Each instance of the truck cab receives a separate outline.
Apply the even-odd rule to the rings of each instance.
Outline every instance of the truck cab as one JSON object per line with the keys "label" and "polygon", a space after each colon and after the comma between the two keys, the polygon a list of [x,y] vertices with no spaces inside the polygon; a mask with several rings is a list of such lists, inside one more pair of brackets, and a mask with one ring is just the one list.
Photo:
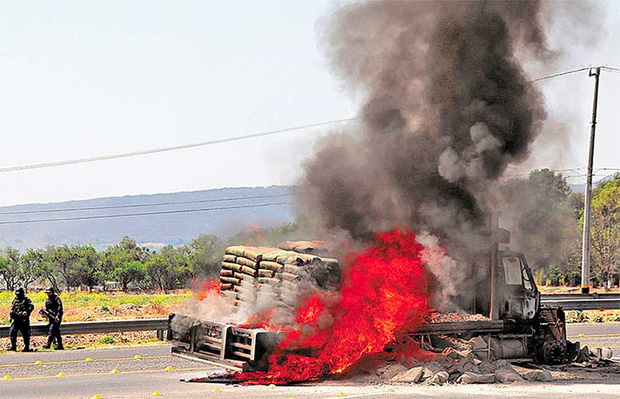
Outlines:
{"label": "truck cab", "polygon": [[523,254],[508,250],[499,251],[497,277],[497,286],[499,318],[503,320],[528,321],[535,319],[540,308],[540,294],[534,281],[532,273]]}

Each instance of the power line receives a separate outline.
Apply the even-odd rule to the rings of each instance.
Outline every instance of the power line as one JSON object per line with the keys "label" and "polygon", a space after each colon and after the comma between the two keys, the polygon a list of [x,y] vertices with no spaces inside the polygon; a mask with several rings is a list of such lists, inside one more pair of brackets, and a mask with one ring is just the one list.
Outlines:
{"label": "power line", "polygon": [[132,204],[108,206],[81,207],[73,208],[36,210],[22,211],[14,211],[0,212],[0,215],[21,215],[28,214],[51,213],[69,212],[98,210],[115,209],[137,208],[144,207],[159,206],[185,204],[220,202],[269,198],[274,198],[294,195],[294,193],[283,193],[285,194],[264,195],[237,197],[222,198],[201,200],[183,201],[160,202],[140,204]]}
{"label": "power line", "polygon": [[66,221],[103,219],[130,217],[145,216],[186,213],[203,212],[237,209],[255,208],[290,204],[290,202],[277,202],[275,203],[270,203],[250,205],[245,205],[222,207],[210,208],[188,209],[151,212],[147,212],[126,214],[100,215],[79,217],[61,218],[39,219],[30,220],[8,221],[4,221],[0,222],[0,225],[25,224],[30,223],[55,222]]}
{"label": "power line", "polygon": [[311,124],[298,126],[246,135],[207,141],[153,149],[116,154],[91,157],[60,161],[17,166],[0,168],[0,173],[55,167],[68,165],[94,162],[124,158],[160,153],[199,147],[250,139],[311,128],[356,120],[358,118],[347,118]]}
{"label": "power line", "polygon": [[567,75],[587,70],[591,69],[591,67],[584,67],[582,68],[576,69],[559,73],[554,74],[538,78],[533,80],[535,82],[541,81],[553,78]]}
{"label": "power line", "polygon": [[[545,80],[557,77],[559,77],[575,73],[587,70],[590,70],[597,67],[593,67],[589,66],[588,67],[584,67],[576,69],[558,73],[538,78],[533,80],[533,82],[536,82]],[[603,69],[609,72],[620,73],[620,68],[613,67],[607,66],[601,66],[600,69]]]}
{"label": "power line", "polygon": [[601,68],[606,70],[611,71],[620,72],[620,68],[613,67],[607,66],[601,66]]}
{"label": "power line", "polygon": [[[123,153],[60,161],[8,167],[0,168],[0,173],[56,167],[68,165],[95,162],[132,157],[181,150],[224,143],[244,140],[300,130],[356,120],[359,118],[346,118],[316,123],[257,133],[229,138],[219,139],[202,142],[145,150]],[[567,75],[591,69],[592,67],[581,68],[554,74],[534,79],[533,82],[536,82]],[[620,68],[616,68],[607,66],[600,67],[609,71],[620,72]]]}
{"label": "power line", "polygon": [[[587,175],[579,170],[586,168],[582,166],[581,167],[558,169],[548,169],[549,171],[562,173],[563,172],[570,172],[574,174],[563,174],[562,176],[566,178],[583,178]],[[516,178],[529,177],[533,170],[529,172],[517,173],[504,175],[501,177],[510,178]],[[601,171],[620,171],[620,168],[601,167],[596,169],[595,173]],[[604,176],[601,174],[593,174],[593,176]]]}

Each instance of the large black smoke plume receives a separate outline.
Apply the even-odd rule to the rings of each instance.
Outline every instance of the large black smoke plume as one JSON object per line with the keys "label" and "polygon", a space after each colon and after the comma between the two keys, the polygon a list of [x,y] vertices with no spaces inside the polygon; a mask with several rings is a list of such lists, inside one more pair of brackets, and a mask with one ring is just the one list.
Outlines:
{"label": "large black smoke plume", "polygon": [[345,85],[364,100],[358,123],[324,142],[315,157],[306,164],[304,181],[310,206],[328,228],[344,229],[356,238],[396,226],[409,226],[441,236],[456,254],[483,248],[483,231],[490,211],[493,187],[509,165],[527,159],[530,145],[539,133],[546,115],[541,96],[516,56],[554,57],[547,48],[541,24],[541,3],[534,1],[457,1],[453,2],[377,1],[344,5],[327,24],[325,39],[332,64]]}

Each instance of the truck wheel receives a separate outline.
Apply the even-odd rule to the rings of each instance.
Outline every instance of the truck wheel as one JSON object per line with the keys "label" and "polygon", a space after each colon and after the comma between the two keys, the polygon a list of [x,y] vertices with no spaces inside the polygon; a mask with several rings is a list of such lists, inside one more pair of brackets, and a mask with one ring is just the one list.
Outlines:
{"label": "truck wheel", "polygon": [[560,364],[564,362],[566,355],[566,348],[564,344],[557,340],[553,339],[549,339],[545,341],[542,347],[542,357],[543,363],[552,365],[553,364]]}

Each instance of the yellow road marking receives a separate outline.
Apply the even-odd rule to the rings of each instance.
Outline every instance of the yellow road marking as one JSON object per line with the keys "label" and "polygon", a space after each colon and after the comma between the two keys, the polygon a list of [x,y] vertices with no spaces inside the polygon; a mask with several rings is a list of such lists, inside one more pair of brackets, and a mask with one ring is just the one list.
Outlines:
{"label": "yellow road marking", "polygon": [[[109,358],[93,359],[88,361],[84,359],[78,360],[57,361],[49,362],[42,362],[41,366],[42,365],[72,364],[79,363],[104,362],[102,361],[116,361],[131,360],[138,361],[146,359],[167,358],[172,356],[170,355],[155,355],[151,356],[144,356],[137,360],[135,357]],[[4,364],[0,364],[0,366],[5,368],[9,367],[32,366],[36,365],[32,362],[33,363],[26,363]]]}
{"label": "yellow road marking", "polygon": [[[61,378],[56,375],[51,376],[41,376],[23,377],[19,377],[13,378],[7,381],[24,381],[31,380],[48,379]],[[166,372],[168,373],[172,371],[164,369],[151,369],[149,370],[121,371],[119,374],[134,374],[149,373]],[[80,377],[93,376],[106,375],[110,376],[110,373],[106,372],[100,373],[94,373],[72,374],[68,374],[63,378]],[[172,370],[175,371],[194,371],[211,369],[218,368],[217,366],[208,366],[206,367],[201,367],[179,368]]]}
{"label": "yellow road marking", "polygon": [[357,398],[371,396],[385,395],[393,393],[394,392],[376,392],[372,393],[357,394],[349,395],[339,395],[331,397],[326,398],[328,399],[339,399],[340,397]]}
{"label": "yellow road marking", "polygon": [[568,336],[568,338],[582,338],[595,337],[593,338],[600,337],[620,337],[620,333],[613,333],[609,334],[594,334],[588,335],[584,334],[583,336],[576,335]]}

